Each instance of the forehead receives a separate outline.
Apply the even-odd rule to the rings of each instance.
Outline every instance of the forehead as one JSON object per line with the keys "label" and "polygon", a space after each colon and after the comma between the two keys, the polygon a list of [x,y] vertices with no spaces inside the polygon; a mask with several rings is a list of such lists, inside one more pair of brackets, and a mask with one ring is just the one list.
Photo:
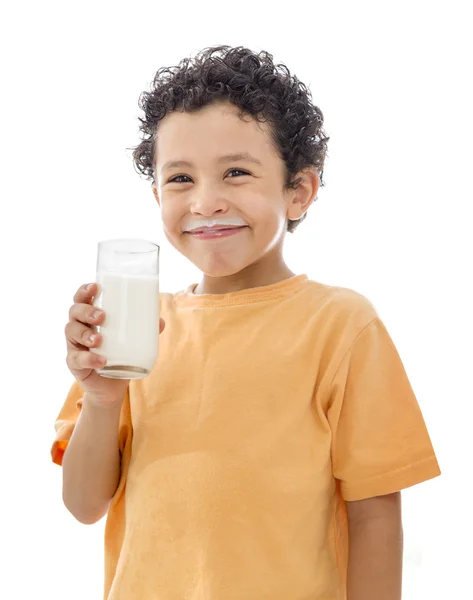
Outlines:
{"label": "forehead", "polygon": [[170,159],[178,159],[191,154],[195,157],[207,157],[214,155],[230,154],[236,151],[248,150],[253,154],[258,154],[261,159],[270,152],[274,150],[270,136],[270,128],[268,124],[259,122],[249,115],[240,116],[240,109],[227,102],[221,102],[204,107],[194,112],[173,112],[165,116],[159,125],[156,143],[157,166]]}

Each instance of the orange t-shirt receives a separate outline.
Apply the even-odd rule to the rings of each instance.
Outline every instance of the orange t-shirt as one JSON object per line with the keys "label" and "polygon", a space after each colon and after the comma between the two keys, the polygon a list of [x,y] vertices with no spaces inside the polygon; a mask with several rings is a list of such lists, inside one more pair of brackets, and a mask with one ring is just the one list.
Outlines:
{"label": "orange t-shirt", "polygon": [[[123,405],[120,424],[121,480],[108,512],[105,536],[105,598],[109,600],[278,600],[345,600],[349,537],[345,502],[392,493],[440,475],[440,471],[423,417],[396,348],[372,304],[362,295],[350,289],[321,284],[299,275],[275,284],[221,295],[192,295],[192,286],[182,293],[160,295],[161,315],[166,321],[157,362],[148,378],[131,382]],[[81,408],[82,389],[75,382],[56,421],[57,436],[51,451],[53,460],[59,465]]]}

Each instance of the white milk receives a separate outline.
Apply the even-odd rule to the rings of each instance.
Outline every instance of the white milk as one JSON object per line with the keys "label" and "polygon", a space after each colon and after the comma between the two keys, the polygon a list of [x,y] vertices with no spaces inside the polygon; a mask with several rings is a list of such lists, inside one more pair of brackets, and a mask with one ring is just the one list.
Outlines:
{"label": "white milk", "polygon": [[159,281],[157,275],[128,275],[105,273],[98,273],[97,280],[101,287],[101,292],[93,304],[105,311],[105,320],[102,326],[97,327],[103,338],[99,347],[90,350],[107,357],[106,368],[98,370],[101,375],[112,378],[135,379],[146,377],[152,369],[158,354],[159,326]]}

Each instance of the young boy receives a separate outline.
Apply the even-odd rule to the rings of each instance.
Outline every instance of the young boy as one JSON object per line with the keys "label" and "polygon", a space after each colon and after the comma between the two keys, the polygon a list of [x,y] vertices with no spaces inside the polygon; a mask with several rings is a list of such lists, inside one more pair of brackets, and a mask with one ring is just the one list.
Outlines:
{"label": "young boy", "polygon": [[134,151],[135,166],[151,180],[168,241],[203,272],[201,281],[176,294],[161,294],[162,333],[159,357],[149,378],[130,382],[101,378],[96,372],[100,357],[88,349],[100,345],[100,334],[88,338],[107,315],[93,313],[94,284],[77,290],[66,329],[69,367],[76,380],[58,417],[51,459],[63,468],[63,498],[68,509],[82,523],[94,523],[107,513],[105,541],[105,599],[114,600],[401,600],[402,534],[400,491],[441,474],[423,417],[395,346],[371,302],[351,289],[326,285],[292,272],[283,260],[283,239],[301,223],[322,182],[327,143],[321,110],[312,104],[310,92],[283,65],[274,65],[270,54],[225,46],[205,50],[193,59],[157,73],[151,91],[141,96],[143,140]]}

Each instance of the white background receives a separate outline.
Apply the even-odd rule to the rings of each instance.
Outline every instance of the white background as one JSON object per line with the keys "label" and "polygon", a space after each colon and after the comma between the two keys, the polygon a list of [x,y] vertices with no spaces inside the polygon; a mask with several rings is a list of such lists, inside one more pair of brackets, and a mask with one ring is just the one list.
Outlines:
{"label": "white background", "polygon": [[93,526],[79,525],[61,504],[61,469],[50,462],[49,450],[54,433],[53,425],[72,380],[66,366],[63,330],[75,288],[95,277],[96,242],[104,238],[141,237],[161,244],[161,290],[173,292],[199,280],[199,273],[166,243],[150,185],[133,171],[130,148],[138,143],[138,99],[160,66],[171,65],[206,46],[221,43],[268,50],[311,88],[315,103],[322,109],[330,142],[324,178],[326,183],[307,219],[287,242],[287,261],[293,270],[325,283],[349,287],[367,296],[377,309],[398,348],[421,407],[442,469],[442,476],[403,492],[405,547],[403,599],[466,598],[471,593],[472,521],[469,496],[471,468],[472,336],[472,165],[471,22],[467,17],[468,2],[315,2],[299,3],[217,2],[14,2],[0,15],[1,73],[0,215],[2,328],[1,555],[0,597],[12,600],[39,596],[51,600],[100,599],[102,591],[103,521]]}

